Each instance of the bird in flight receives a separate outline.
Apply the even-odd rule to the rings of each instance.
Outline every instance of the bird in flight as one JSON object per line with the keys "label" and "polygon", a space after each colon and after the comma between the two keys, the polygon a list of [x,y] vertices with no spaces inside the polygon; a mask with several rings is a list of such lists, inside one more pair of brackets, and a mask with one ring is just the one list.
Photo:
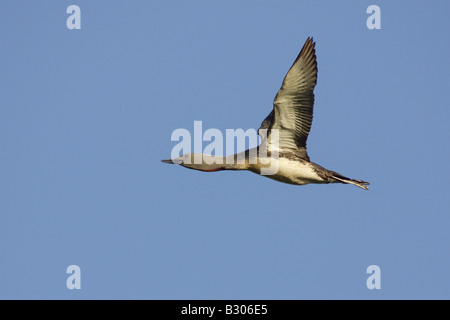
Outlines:
{"label": "bird in flight", "polygon": [[[264,140],[259,146],[231,156],[221,157],[188,153],[174,159],[162,160],[163,163],[178,164],[187,168],[201,171],[210,172],[225,170],[247,170],[281,182],[296,185],[337,183],[352,184],[368,191],[369,182],[348,178],[336,172],[326,169],[311,161],[307,153],[306,144],[313,118],[314,93],[313,92],[317,82],[317,66],[315,50],[315,42],[309,37],[286,75],[273,103],[273,109],[262,123],[258,132]],[[269,173],[269,168],[277,168]],[[239,158],[243,161],[235,161]]]}

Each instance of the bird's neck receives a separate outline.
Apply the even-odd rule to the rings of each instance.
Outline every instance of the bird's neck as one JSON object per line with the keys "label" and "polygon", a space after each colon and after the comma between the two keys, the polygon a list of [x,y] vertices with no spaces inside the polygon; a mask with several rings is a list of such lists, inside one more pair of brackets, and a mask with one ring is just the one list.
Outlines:
{"label": "bird's neck", "polygon": [[246,158],[242,158],[235,154],[230,156],[224,157],[207,155],[203,155],[200,159],[198,153],[196,158],[192,159],[193,164],[184,165],[189,168],[206,172],[212,172],[224,170],[248,170],[248,162]]}

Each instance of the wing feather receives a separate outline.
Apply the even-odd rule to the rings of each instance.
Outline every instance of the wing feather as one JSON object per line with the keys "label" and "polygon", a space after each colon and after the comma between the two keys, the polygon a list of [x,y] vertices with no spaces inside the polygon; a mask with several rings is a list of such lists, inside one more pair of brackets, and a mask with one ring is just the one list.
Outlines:
{"label": "wing feather", "polygon": [[270,131],[274,129],[279,129],[279,149],[282,151],[293,152],[303,158],[309,160],[306,150],[306,143],[310,130],[313,118],[314,95],[313,91],[317,82],[317,64],[315,52],[315,43],[312,38],[308,38],[299,54],[284,79],[282,85],[275,98],[273,110],[263,122],[260,129],[268,129],[267,141],[269,150],[271,148],[270,137]]}

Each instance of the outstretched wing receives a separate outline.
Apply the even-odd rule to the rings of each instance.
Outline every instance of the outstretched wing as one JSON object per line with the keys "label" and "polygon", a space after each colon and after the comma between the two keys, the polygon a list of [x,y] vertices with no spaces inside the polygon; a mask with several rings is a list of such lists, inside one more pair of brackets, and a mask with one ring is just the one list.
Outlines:
{"label": "outstretched wing", "polygon": [[268,128],[267,141],[269,151],[271,146],[270,132],[274,129],[279,130],[279,151],[292,152],[303,158],[309,160],[306,150],[306,143],[311,127],[313,116],[314,95],[313,91],[317,81],[317,65],[315,51],[315,44],[312,38],[308,38],[305,43],[301,51],[285,77],[281,87],[274,100],[274,107],[272,111],[269,115],[263,122],[259,130]]}

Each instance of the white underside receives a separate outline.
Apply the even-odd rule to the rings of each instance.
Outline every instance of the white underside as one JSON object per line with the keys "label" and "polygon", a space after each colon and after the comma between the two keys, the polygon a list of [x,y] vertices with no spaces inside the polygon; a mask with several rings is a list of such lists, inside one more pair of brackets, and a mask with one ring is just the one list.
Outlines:
{"label": "white underside", "polygon": [[291,184],[302,185],[312,183],[323,183],[325,182],[315,171],[310,163],[305,163],[291,160],[284,158],[278,159],[271,159],[271,167],[277,169],[276,173],[271,175],[263,175],[269,178],[282,182]]}

